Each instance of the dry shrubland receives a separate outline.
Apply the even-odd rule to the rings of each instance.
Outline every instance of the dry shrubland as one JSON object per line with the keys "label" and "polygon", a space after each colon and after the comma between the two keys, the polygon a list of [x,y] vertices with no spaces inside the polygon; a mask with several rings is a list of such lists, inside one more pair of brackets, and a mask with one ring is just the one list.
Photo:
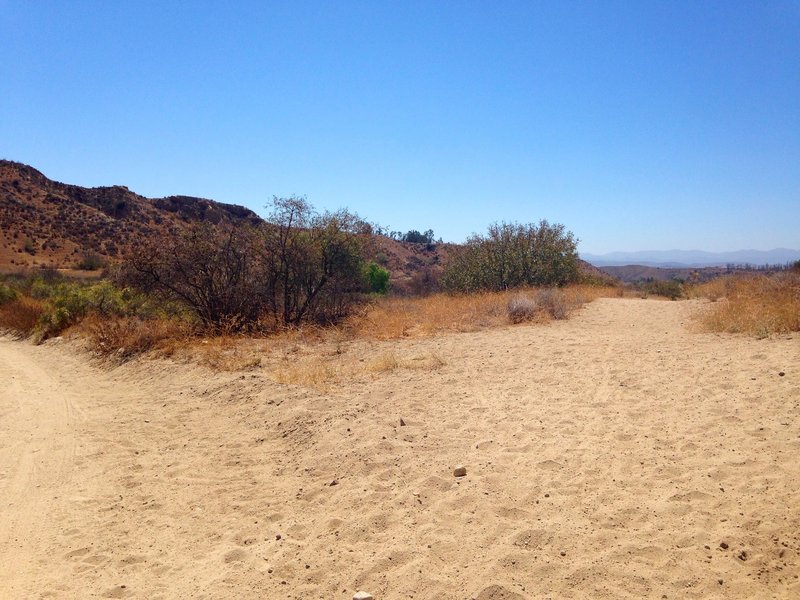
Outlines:
{"label": "dry shrubland", "polygon": [[19,296],[0,304],[0,330],[8,331],[17,336],[26,337],[30,336],[35,330],[45,311],[42,301],[26,296]]}
{"label": "dry shrubland", "polygon": [[[618,295],[617,288],[576,285],[557,289],[542,289],[509,290],[502,292],[482,292],[459,295],[437,294],[421,298],[385,298],[373,303],[361,314],[350,319],[345,326],[354,337],[372,339],[394,339],[406,337],[427,336],[441,333],[474,331],[524,321],[544,322],[554,318],[565,318],[569,312],[599,297],[614,297]],[[532,308],[528,317],[520,319],[513,307],[520,298],[526,298]]]}
{"label": "dry shrubland", "polygon": [[735,275],[722,278],[697,286],[693,291],[693,295],[710,299],[714,304],[700,318],[702,325],[709,331],[746,334],[760,337],[800,330],[800,272],[783,272],[772,275]]}

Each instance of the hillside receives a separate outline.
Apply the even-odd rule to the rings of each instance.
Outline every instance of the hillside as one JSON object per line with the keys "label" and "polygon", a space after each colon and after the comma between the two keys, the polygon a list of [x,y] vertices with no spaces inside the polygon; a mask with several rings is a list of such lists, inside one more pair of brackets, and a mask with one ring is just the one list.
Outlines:
{"label": "hillside", "polygon": [[[35,268],[73,269],[90,257],[109,264],[123,259],[138,242],[176,235],[189,226],[202,222],[258,225],[264,220],[248,208],[196,197],[178,196],[151,199],[140,195],[123,186],[87,188],[53,181],[34,168],[17,162],[0,159],[0,272],[12,272]],[[418,293],[433,290],[448,257],[458,245],[452,244],[423,244],[403,242],[383,236],[372,236],[366,246],[368,256],[391,272],[393,289],[401,293]],[[581,260],[581,270],[594,277],[605,277],[598,269]]]}
{"label": "hillside", "polygon": [[30,166],[3,160],[0,164],[0,269],[6,271],[41,266],[70,269],[90,255],[105,261],[112,261],[124,256],[136,241],[173,235],[191,223],[203,222],[255,223],[261,220],[255,213],[244,207],[224,204],[205,199],[181,196],[151,199],[139,195],[122,186],[88,188],[52,181]]}

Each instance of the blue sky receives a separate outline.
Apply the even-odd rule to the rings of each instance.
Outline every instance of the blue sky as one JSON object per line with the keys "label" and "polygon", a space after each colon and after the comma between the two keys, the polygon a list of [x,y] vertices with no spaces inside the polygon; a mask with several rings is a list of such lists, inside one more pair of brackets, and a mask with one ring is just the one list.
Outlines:
{"label": "blue sky", "polygon": [[800,1],[632,2],[186,2],[49,2],[0,0],[0,157],[29,163],[54,179],[86,186],[122,184],[145,196],[196,195],[249,206],[262,215],[271,196],[304,195],[319,209],[345,207],[394,230],[431,229],[447,241],[457,241],[497,220],[562,222],[581,239],[581,252],[682,248],[715,251],[800,245]]}

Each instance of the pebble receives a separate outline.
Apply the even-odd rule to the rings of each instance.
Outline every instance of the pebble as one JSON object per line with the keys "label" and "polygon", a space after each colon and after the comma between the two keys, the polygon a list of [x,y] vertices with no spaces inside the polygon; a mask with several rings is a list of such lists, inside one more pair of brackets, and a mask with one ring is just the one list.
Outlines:
{"label": "pebble", "polygon": [[367,592],[362,591],[358,591],[353,597],[353,600],[374,600],[374,599],[373,595]]}
{"label": "pebble", "polygon": [[465,466],[459,466],[454,469],[453,474],[456,477],[463,477],[467,475],[467,471]]}
{"label": "pebble", "polygon": [[782,371],[777,374],[781,377],[785,376],[785,372],[782,372]]}
{"label": "pebble", "polygon": [[406,424],[405,420],[401,417],[399,421],[400,426],[406,426]]}
{"label": "pebble", "polygon": [[724,541],[720,543],[720,548],[724,549],[728,549],[729,545],[725,542]]}

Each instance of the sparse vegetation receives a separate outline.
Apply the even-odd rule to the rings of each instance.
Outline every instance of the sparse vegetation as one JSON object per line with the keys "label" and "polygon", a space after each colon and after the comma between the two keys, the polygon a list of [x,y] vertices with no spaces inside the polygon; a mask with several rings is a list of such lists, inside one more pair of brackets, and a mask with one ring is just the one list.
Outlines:
{"label": "sparse vegetation", "polygon": [[717,301],[708,312],[700,317],[703,325],[710,331],[733,333],[742,333],[761,338],[800,330],[800,273],[787,271],[769,276],[765,275],[746,275],[730,276],[698,286],[693,293]]}
{"label": "sparse vegetation", "polygon": [[[565,318],[573,310],[599,297],[616,297],[618,288],[576,285],[553,290],[543,290],[529,289],[520,291],[486,292],[467,294],[435,294],[424,297],[408,298],[390,297],[371,304],[363,313],[353,317],[346,323],[346,329],[354,337],[372,339],[394,339],[406,337],[427,336],[441,333],[477,331],[485,328],[502,326],[527,320],[539,322],[545,322],[555,318]],[[509,310],[512,300],[526,297],[531,317],[518,319],[520,315],[513,315]],[[525,315],[528,311],[522,308],[520,314]]]}

